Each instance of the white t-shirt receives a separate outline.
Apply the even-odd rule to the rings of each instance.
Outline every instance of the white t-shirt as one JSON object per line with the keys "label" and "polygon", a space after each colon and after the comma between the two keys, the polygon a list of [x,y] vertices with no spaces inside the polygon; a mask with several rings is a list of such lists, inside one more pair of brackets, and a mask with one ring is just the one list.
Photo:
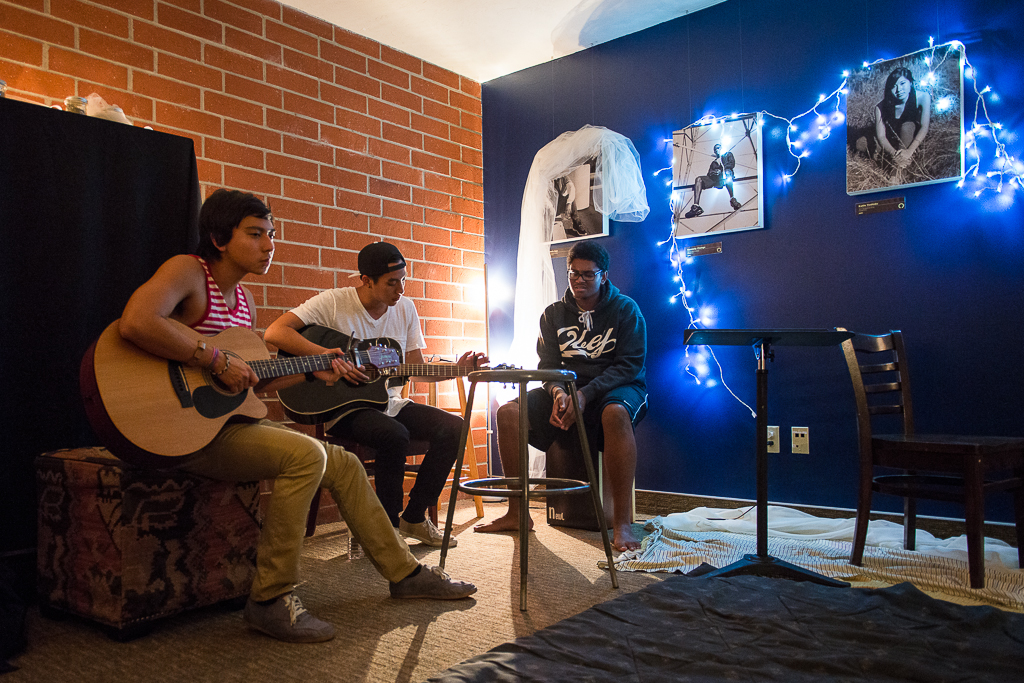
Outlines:
{"label": "white t-shirt", "polygon": [[[396,305],[389,307],[379,319],[372,318],[360,301],[354,286],[323,291],[291,311],[306,325],[313,324],[321,325],[360,339],[387,337],[395,340],[401,348],[404,361],[409,352],[426,347],[417,311],[412,301],[404,297],[400,298]],[[401,398],[401,385],[388,387],[389,399],[386,414],[393,417],[411,400]]]}

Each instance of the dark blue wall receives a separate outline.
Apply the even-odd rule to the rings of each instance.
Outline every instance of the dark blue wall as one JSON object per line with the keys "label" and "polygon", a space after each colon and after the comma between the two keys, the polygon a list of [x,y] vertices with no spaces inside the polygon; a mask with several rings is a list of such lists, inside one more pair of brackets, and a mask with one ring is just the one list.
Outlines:
{"label": "dark blue wall", "polygon": [[[1024,122],[1024,4],[1016,0],[976,3],[965,0],[811,1],[729,0],[724,3],[594,48],[483,84],[483,129],[486,254],[490,278],[514,279],[522,195],[535,152],[558,135],[593,123],[630,137],[640,154],[652,213],[642,224],[613,223],[609,238],[600,238],[612,256],[611,280],[638,302],[648,321],[650,413],[638,430],[637,488],[749,499],[754,496],[754,418],[722,387],[697,386],[683,371],[685,309],[668,301],[678,288],[662,241],[669,235],[668,187],[652,173],[669,164],[671,134],[706,114],[763,111],[792,118],[838,87],[844,70],[926,48],[929,40],[963,42],[981,85],[990,85],[1000,101],[988,104],[992,120],[1002,122],[1011,154],[1024,154],[1024,141],[1014,136]],[[684,273],[697,301],[717,308],[715,327],[842,327],[873,334],[901,328],[907,337],[919,431],[1024,435],[1024,193],[1019,189],[1011,202],[990,193],[977,200],[949,183],[850,197],[845,194],[845,130],[817,146],[785,188],[778,178],[795,167],[785,147],[783,127],[769,119],[763,133],[766,229],[688,240],[685,244],[722,241],[723,254],[698,258]],[[769,370],[769,423],[783,427],[783,454],[771,456],[769,498],[774,501],[854,508],[857,453],[852,392],[840,349],[778,348]],[[717,348],[726,381],[745,402],[754,404],[756,364],[751,348]],[[492,356],[499,359],[512,338],[510,304],[490,310]],[[857,217],[857,202],[905,195],[906,210]],[[790,456],[788,431],[793,425],[810,427],[811,456]],[[990,519],[1011,520],[1010,505],[997,502],[988,509]],[[925,504],[922,513],[962,516],[960,508]],[[900,501],[879,496],[875,509],[898,510]],[[973,115],[974,97],[966,96],[965,121]]]}

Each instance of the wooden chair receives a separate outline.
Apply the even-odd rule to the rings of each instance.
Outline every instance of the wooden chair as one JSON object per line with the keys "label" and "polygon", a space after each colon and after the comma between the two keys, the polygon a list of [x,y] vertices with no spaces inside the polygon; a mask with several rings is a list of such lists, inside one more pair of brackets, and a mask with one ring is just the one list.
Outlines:
{"label": "wooden chair", "polygon": [[[914,551],[916,531],[916,502],[918,498],[959,502],[965,504],[965,514],[970,584],[973,589],[984,587],[984,495],[990,491],[1012,491],[1014,496],[1018,557],[1024,567],[1024,438],[1008,437],[917,434],[915,430],[906,352],[901,331],[895,330],[883,335],[858,334],[842,344],[854,390],[857,408],[860,466],[858,505],[851,565],[862,565],[873,492],[904,497],[904,548]],[[895,416],[902,432],[897,434],[874,434],[873,425],[883,415]],[[901,473],[875,472],[878,467],[898,469]]]}
{"label": "wooden chair", "polygon": [[[315,432],[316,438],[336,444],[356,454],[365,466],[371,476],[376,455],[373,449],[349,439],[332,437],[326,435],[322,424],[317,424]],[[405,469],[405,478],[415,480],[419,467],[413,460],[418,456],[424,455],[429,447],[429,442],[412,440],[409,446],[409,452]],[[470,431],[470,438],[467,442],[462,473],[476,479],[481,477],[480,470],[475,451],[475,442]],[[320,508],[323,488],[318,490],[314,497],[307,517],[306,536],[313,536],[317,525],[317,514]],[[448,412],[463,415],[466,403],[466,393],[464,381],[461,377],[452,378],[456,382],[459,399],[459,408],[442,408]],[[437,382],[428,382],[427,404],[438,408]],[[483,517],[483,505],[481,496],[474,496],[477,517]],[[437,508],[434,504],[428,510],[428,514],[434,525],[438,523]],[[403,388],[403,397],[408,398],[412,382],[407,382]]]}

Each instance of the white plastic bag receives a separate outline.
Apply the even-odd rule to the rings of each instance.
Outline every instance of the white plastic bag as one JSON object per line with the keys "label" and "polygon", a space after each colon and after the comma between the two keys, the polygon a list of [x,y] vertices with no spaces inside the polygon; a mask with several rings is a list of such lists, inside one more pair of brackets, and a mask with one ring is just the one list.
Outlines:
{"label": "white plastic bag", "polygon": [[594,199],[595,208],[613,220],[621,222],[642,222],[650,212],[638,154],[630,139],[604,127],[587,125],[576,131],[563,133],[536,153],[527,181],[522,202],[515,299],[514,334],[508,357],[501,360],[527,368],[535,368],[538,361],[536,349],[540,317],[546,307],[558,299],[548,244],[551,240],[557,197],[552,180],[597,154],[598,160],[595,172]]}
{"label": "white plastic bag", "polygon": [[120,107],[116,105],[109,105],[98,93],[92,93],[87,98],[86,115],[93,117],[133,125],[131,121],[127,118]]}

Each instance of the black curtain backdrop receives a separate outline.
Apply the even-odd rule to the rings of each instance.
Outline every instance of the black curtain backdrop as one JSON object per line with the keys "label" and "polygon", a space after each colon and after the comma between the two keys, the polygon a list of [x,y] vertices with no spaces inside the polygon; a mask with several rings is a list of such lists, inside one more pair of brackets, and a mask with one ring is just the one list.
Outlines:
{"label": "black curtain backdrop", "polygon": [[0,552],[33,548],[36,537],[34,457],[52,449],[99,445],[86,420],[78,388],[78,368],[84,352],[106,326],[119,316],[129,296],[169,256],[190,251],[196,243],[200,198],[195,153],[191,139],[0,98],[0,219],[3,241],[0,251],[0,320],[3,326],[3,352],[0,356],[0,414],[8,427],[0,446],[0,525]]}

